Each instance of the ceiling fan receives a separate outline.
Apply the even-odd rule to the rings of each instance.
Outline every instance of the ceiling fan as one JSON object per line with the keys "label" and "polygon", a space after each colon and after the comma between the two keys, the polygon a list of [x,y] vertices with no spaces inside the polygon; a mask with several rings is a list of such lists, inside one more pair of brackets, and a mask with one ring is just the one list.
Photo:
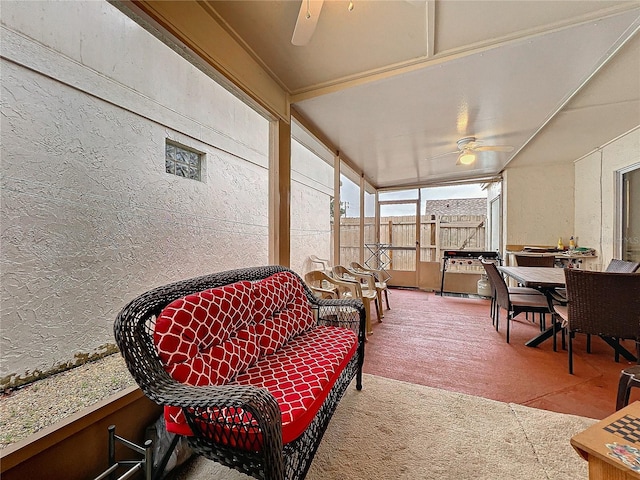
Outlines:
{"label": "ceiling fan", "polygon": [[[325,0],[302,0],[300,6],[291,42],[294,46],[304,46],[309,42],[315,30],[324,1]],[[349,0],[347,10],[350,12],[354,10],[354,0]],[[404,0],[417,6],[424,2],[424,0]]]}
{"label": "ceiling fan", "polygon": [[[291,41],[292,44],[298,46],[304,46],[309,42],[315,30],[317,23],[324,1],[325,0],[302,0],[296,23]],[[350,3],[350,9],[352,9],[352,3]]]}
{"label": "ceiling fan", "polygon": [[512,152],[515,147],[507,145],[483,145],[477,141],[476,137],[468,136],[457,140],[457,151],[449,152],[431,157],[431,159],[434,159],[449,155],[458,154],[457,165],[470,165],[476,160],[476,152],[490,151],[503,152]]}

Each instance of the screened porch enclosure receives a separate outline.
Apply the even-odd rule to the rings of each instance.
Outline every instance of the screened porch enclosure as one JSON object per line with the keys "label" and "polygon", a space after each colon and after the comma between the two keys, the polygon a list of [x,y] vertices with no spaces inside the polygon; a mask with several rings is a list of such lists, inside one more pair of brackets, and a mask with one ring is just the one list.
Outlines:
{"label": "screened porch enclosure", "polygon": [[[439,277],[442,267],[442,250],[486,250],[486,215],[431,215],[427,216],[402,215],[398,216],[381,216],[379,222],[379,241],[375,241],[376,237],[376,217],[363,217],[364,241],[360,241],[361,218],[340,218],[340,254],[338,263],[348,265],[352,260],[359,261],[371,268],[384,269],[392,275],[391,285],[407,287],[422,287],[433,284]],[[474,263],[459,262],[449,266],[448,272],[481,275],[483,269]],[[425,268],[421,268],[421,264],[430,264]],[[418,229],[419,237],[415,236]]]}

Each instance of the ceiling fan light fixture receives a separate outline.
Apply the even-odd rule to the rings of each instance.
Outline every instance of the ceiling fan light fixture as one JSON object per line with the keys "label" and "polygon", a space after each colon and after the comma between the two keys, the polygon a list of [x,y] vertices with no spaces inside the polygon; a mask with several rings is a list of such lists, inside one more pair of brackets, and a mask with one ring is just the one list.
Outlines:
{"label": "ceiling fan light fixture", "polygon": [[473,163],[475,161],[476,157],[474,153],[469,151],[464,151],[459,157],[458,159],[459,163],[463,164],[464,165],[469,165]]}

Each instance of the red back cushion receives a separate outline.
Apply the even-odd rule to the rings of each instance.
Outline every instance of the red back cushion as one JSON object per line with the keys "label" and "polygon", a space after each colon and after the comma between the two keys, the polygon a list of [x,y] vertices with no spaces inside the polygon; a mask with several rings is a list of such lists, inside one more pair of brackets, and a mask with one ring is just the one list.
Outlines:
{"label": "red back cushion", "polygon": [[232,333],[248,325],[253,315],[252,283],[243,281],[221,287],[200,292],[175,300],[166,307],[156,320],[154,339],[158,353],[168,371],[175,365],[190,361],[200,353],[228,339]]}
{"label": "red back cushion", "polygon": [[[257,360],[260,352],[255,326],[252,322],[253,310],[252,284],[246,280],[232,284],[196,293],[174,301],[165,308],[156,321],[154,336],[155,344],[166,371],[178,381],[195,386],[218,385],[226,383]],[[183,435],[192,435],[181,409],[177,407],[167,406],[164,411],[168,430]]]}
{"label": "red back cushion", "polygon": [[293,289],[295,277],[288,272],[279,272],[265,279],[255,282],[253,286],[252,296],[254,303],[254,322],[259,323],[270,318],[277,312],[282,310],[289,304],[294,293]]}
{"label": "red back cushion", "polygon": [[254,284],[254,297],[256,329],[261,349],[261,355],[267,355],[273,353],[290,339],[315,325],[315,320],[300,280],[290,272],[280,272]]}

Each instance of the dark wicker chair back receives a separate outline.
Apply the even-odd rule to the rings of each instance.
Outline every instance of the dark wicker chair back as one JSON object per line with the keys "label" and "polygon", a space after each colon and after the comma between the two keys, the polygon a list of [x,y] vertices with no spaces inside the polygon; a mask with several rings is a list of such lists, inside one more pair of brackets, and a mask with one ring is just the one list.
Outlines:
{"label": "dark wicker chair back", "polygon": [[633,356],[619,346],[619,339],[634,339],[636,343],[636,361],[640,356],[640,275],[635,273],[595,272],[573,269],[565,269],[567,301],[567,328],[569,340],[568,355],[569,373],[573,374],[573,350],[572,343],[575,333],[586,333],[588,338],[592,335],[598,335],[615,350],[615,358],[618,362],[619,355],[630,354],[630,361]]}
{"label": "dark wicker chair back", "polygon": [[514,254],[517,266],[534,267],[554,267],[555,262],[555,258],[553,255],[537,256],[526,255],[522,255]]}
{"label": "dark wicker chair back", "polygon": [[568,305],[569,331],[600,335],[617,338],[640,340],[640,275],[631,273],[594,272],[575,269],[565,269]]}
{"label": "dark wicker chair back", "polygon": [[633,262],[616,259],[612,259],[606,269],[606,272],[627,273],[633,273],[637,271],[640,267],[640,262]]}

